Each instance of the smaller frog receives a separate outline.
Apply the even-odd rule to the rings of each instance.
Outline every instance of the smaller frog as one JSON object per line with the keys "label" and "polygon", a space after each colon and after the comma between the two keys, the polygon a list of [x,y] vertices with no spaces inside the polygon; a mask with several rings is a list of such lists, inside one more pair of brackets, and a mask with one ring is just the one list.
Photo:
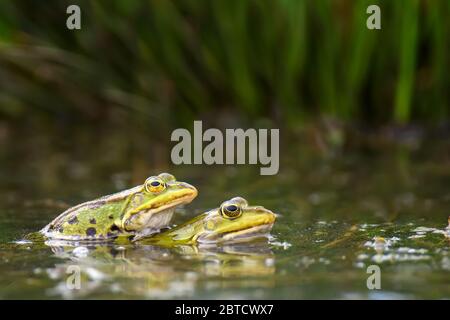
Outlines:
{"label": "smaller frog", "polygon": [[219,208],[213,209],[196,217],[189,221],[174,228],[141,240],[141,243],[161,245],[165,246],[180,245],[238,243],[253,240],[259,238],[267,238],[271,230],[276,218],[276,214],[269,210],[261,206],[249,206],[247,200],[238,196],[227,201],[223,202]]}
{"label": "smaller frog", "polygon": [[156,232],[169,225],[175,208],[181,205],[190,203],[197,195],[197,189],[188,183],[177,181],[173,175],[166,173],[162,173],[157,176],[151,176],[143,184],[127,190],[91,201],[80,204],[67,210],[61,214],[41,230],[41,234],[50,239],[55,239],[73,241],[98,241],[113,240],[119,237],[133,238],[135,236],[144,236]]}

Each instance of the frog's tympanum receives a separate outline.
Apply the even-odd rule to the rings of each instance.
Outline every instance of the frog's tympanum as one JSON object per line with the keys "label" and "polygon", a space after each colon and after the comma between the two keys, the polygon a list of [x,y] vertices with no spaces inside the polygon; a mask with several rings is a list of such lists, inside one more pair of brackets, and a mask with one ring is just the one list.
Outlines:
{"label": "frog's tympanum", "polygon": [[276,219],[276,215],[271,211],[260,206],[249,206],[246,200],[240,197],[236,197],[225,202],[218,208],[209,211],[196,217],[189,221],[174,228],[142,240],[143,243],[150,243],[162,245],[197,244],[234,243],[247,241],[259,238],[267,237]]}
{"label": "frog's tympanum", "polygon": [[196,188],[186,183],[177,181],[173,175],[163,173],[157,176],[149,177],[144,184],[118,193],[80,204],[65,211],[40,231],[45,236],[51,239],[91,241],[101,241],[113,239],[122,236],[131,238],[135,236],[139,237],[151,234],[168,225],[177,206],[189,203],[197,196]]}

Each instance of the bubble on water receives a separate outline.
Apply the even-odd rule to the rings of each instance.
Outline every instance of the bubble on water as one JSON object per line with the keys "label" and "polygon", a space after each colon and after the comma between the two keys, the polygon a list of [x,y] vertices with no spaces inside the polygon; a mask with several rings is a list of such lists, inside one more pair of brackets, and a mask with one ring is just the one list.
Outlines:
{"label": "bubble on water", "polygon": [[34,243],[32,241],[23,239],[23,240],[14,241],[13,243],[20,245],[26,245]]}
{"label": "bubble on water", "polygon": [[419,226],[421,227],[417,227],[411,231],[418,233],[422,233],[431,232],[436,230],[438,229],[434,228],[425,227]]}
{"label": "bubble on water", "polygon": [[272,245],[276,246],[281,247],[285,250],[286,250],[293,245],[291,245],[291,244],[285,241],[284,242],[274,241],[276,242],[271,242]]}
{"label": "bubble on water", "polygon": [[83,258],[88,256],[89,252],[88,248],[81,246],[80,247],[76,247],[72,252],[72,254],[76,256],[76,257]]}
{"label": "bubble on water", "polygon": [[414,239],[423,238],[427,235],[421,234],[415,234],[417,235],[413,235],[408,237],[410,239]]}
{"label": "bubble on water", "polygon": [[396,237],[386,238],[378,236],[374,236],[376,237],[373,237],[373,241],[366,241],[365,245],[364,246],[373,248],[378,251],[382,251],[387,249],[392,245],[400,240],[400,238]]}
{"label": "bubble on water", "polygon": [[268,267],[273,267],[275,264],[275,259],[271,258],[267,258],[266,260],[265,258],[265,265]]}
{"label": "bubble on water", "polygon": [[367,254],[360,254],[357,256],[357,260],[365,260],[369,258],[369,255]]}
{"label": "bubble on water", "polygon": [[101,281],[105,279],[106,277],[106,275],[102,272],[95,268],[89,267],[87,269],[86,267],[84,271],[92,281]]}
{"label": "bubble on water", "polygon": [[428,252],[428,250],[423,248],[419,249],[410,248],[406,247],[401,247],[397,249],[397,252],[400,253],[418,254],[424,254]]}
{"label": "bubble on water", "polygon": [[389,253],[385,254],[378,254],[373,256],[371,260],[375,262],[375,263],[392,262],[407,262],[422,261],[431,259],[432,258],[428,255],[421,254],[399,253]]}
{"label": "bubble on water", "polygon": [[378,255],[374,255],[371,260],[376,263],[379,264],[388,261],[392,261],[392,254],[376,254]]}
{"label": "bubble on water", "polygon": [[[358,226],[359,231],[364,232],[371,229],[380,227],[380,225],[379,224],[375,224],[363,223]],[[386,230],[382,229],[381,230],[377,230],[383,232]]]}

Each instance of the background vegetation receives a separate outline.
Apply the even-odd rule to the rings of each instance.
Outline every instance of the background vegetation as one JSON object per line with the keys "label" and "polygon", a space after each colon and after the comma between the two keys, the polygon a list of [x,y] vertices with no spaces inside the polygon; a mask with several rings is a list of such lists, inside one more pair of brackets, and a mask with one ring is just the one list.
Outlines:
{"label": "background vegetation", "polygon": [[[259,123],[297,128],[313,119],[326,117],[346,122],[377,126],[392,123],[411,123],[434,124],[449,120],[450,2],[446,0],[400,0],[394,1],[340,0],[228,0],[206,1],[191,0],[169,1],[152,0],[60,1],[7,0],[0,2],[0,116],[5,126],[92,127],[105,126],[165,133],[177,126],[190,126],[193,119],[221,119],[236,118],[245,123]],[[371,31],[366,28],[366,9],[371,3],[380,5],[382,12],[382,31]],[[82,11],[82,31],[70,31],[65,28],[68,4],[79,4]]]}

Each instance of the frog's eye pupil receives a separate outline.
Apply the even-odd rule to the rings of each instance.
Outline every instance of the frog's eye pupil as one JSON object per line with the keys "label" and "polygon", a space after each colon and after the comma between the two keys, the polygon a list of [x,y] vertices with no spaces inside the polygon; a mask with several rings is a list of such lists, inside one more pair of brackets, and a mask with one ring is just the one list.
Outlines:
{"label": "frog's eye pupil", "polygon": [[232,204],[231,205],[227,205],[222,207],[221,211],[222,215],[226,218],[233,219],[238,218],[242,213],[242,212],[241,208],[236,205]]}
{"label": "frog's eye pupil", "polygon": [[161,184],[160,183],[159,181],[152,181],[150,184],[152,185],[150,186],[157,187]]}
{"label": "frog's eye pupil", "polygon": [[144,186],[146,191],[152,193],[159,193],[163,191],[166,187],[165,183],[162,181],[158,179],[152,178],[148,178],[150,179],[147,179]]}

